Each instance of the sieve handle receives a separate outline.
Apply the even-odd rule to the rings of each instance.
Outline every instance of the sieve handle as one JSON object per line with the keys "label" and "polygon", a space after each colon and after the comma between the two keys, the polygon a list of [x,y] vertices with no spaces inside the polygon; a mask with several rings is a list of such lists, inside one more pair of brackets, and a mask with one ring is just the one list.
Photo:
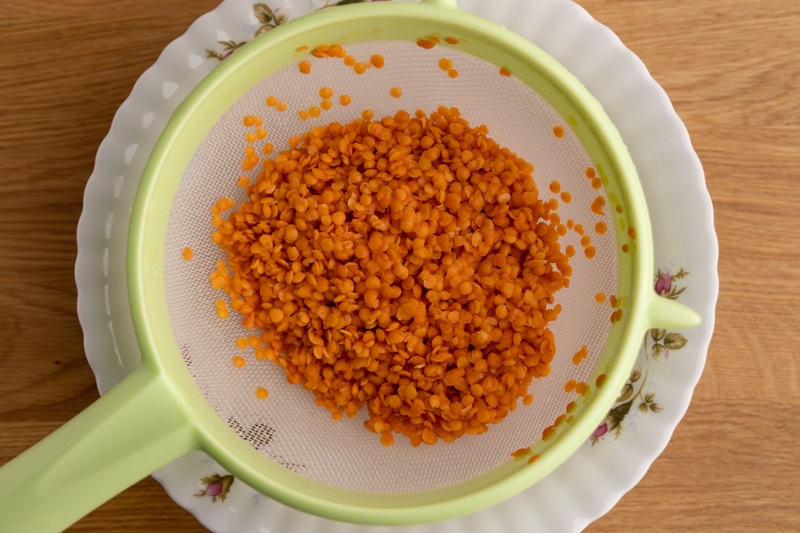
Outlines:
{"label": "sieve handle", "polygon": [[196,447],[198,440],[187,411],[182,407],[168,382],[146,366],[142,366],[80,414],[30,449],[0,468],[0,531],[29,533],[62,531],[109,499],[171,461]]}

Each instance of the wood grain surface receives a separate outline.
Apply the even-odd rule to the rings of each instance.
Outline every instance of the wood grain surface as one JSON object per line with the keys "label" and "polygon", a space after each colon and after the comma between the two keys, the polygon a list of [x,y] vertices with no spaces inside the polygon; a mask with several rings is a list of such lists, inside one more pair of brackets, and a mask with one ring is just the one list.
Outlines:
{"label": "wood grain surface", "polygon": [[[720,245],[720,289],[716,328],[705,369],[689,409],[668,447],[640,482],[610,512],[588,527],[587,532],[671,531],[784,532],[800,531],[800,377],[795,336],[800,330],[800,219],[797,205],[800,200],[800,2],[784,0],[578,0],[593,16],[612,29],[644,62],[669,95],[689,131],[706,172]],[[115,112],[142,72],[154,63],[162,49],[204,13],[216,7],[218,0],[114,0],[63,0],[56,3],[0,1],[0,441],[0,464],[5,463],[87,407],[98,397],[94,376],[84,356],[73,272],[76,250],[75,237],[86,181],[92,171],[98,145],[106,135]],[[72,526],[71,531],[205,531],[192,516],[171,501],[160,485],[148,477]]]}

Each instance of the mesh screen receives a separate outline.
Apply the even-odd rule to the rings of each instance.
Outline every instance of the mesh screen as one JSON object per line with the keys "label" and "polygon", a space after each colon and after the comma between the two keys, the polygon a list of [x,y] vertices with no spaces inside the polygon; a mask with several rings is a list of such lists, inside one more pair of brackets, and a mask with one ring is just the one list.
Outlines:
{"label": "mesh screen", "polygon": [[[592,187],[584,172],[592,162],[566,123],[540,96],[518,80],[498,75],[498,67],[456,50],[429,51],[407,42],[377,42],[348,46],[348,52],[359,58],[381,53],[387,65],[358,76],[340,60],[312,58],[312,74],[302,75],[295,63],[257,84],[229,110],[208,135],[184,175],[171,212],[166,246],[165,281],[172,327],[188,367],[207,400],[234,431],[269,458],[312,479],[342,488],[381,493],[403,493],[439,488],[470,479],[508,462],[510,452],[533,444],[576,395],[563,391],[566,380],[588,380],[600,355],[610,326],[608,306],[596,304],[595,293],[613,294],[617,287],[617,245],[611,218],[595,215],[589,206],[601,192]],[[415,448],[399,436],[392,447],[381,446],[378,436],[363,429],[366,407],[356,418],[333,421],[327,410],[314,404],[313,394],[300,387],[287,384],[283,370],[268,361],[256,361],[252,348],[238,349],[234,340],[254,334],[244,328],[234,310],[226,321],[217,316],[215,302],[228,296],[211,288],[208,277],[224,254],[211,241],[211,208],[221,196],[245,197],[238,185],[246,130],[241,119],[248,114],[262,116],[269,136],[255,145],[272,142],[277,151],[286,147],[287,138],[329,121],[351,122],[369,107],[379,117],[394,114],[398,109],[434,111],[440,105],[457,106],[472,126],[487,124],[491,136],[535,165],[534,176],[542,197],[558,197],[560,219],[582,224],[599,253],[590,261],[583,256],[579,233],[570,230],[561,240],[563,245],[572,244],[577,251],[571,262],[573,269],[571,286],[556,295],[564,311],[552,326],[558,349],[549,377],[534,381],[529,390],[536,398],[530,406],[519,405],[514,412],[483,435],[462,437],[453,442]],[[334,106],[316,119],[301,121],[296,110],[319,104],[318,90],[325,85],[335,89]],[[460,74],[454,80],[439,68],[438,59],[446,54]],[[264,104],[270,94],[287,103],[289,109],[282,114]],[[555,179],[572,197],[569,203],[549,191],[548,185]],[[571,355],[587,344],[588,359],[574,366]],[[267,401],[259,400],[253,392],[262,385],[271,392]],[[236,354],[246,357],[247,366],[238,369],[230,362]],[[337,97],[345,92],[353,98],[350,106],[340,106]],[[601,219],[610,229],[602,236],[592,230]],[[192,261],[185,261],[180,254],[187,245],[195,251]],[[552,128],[563,125],[566,135],[556,139]],[[402,98],[392,98],[390,88],[402,87]]]}

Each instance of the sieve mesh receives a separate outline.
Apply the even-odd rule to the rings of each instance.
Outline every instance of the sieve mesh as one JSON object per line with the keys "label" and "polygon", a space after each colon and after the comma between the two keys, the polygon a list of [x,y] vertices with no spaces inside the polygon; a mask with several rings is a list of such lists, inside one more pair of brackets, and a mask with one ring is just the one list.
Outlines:
{"label": "sieve mesh", "polygon": [[[584,173],[593,163],[565,120],[540,96],[515,78],[500,76],[496,66],[454,49],[425,50],[411,42],[381,41],[347,46],[348,53],[362,59],[381,53],[387,65],[358,76],[340,60],[312,58],[312,72],[304,76],[293,63],[258,83],[232,106],[214,126],[193,157],[181,181],[170,215],[166,240],[164,278],[171,325],[185,361],[203,395],[227,425],[267,457],[311,479],[341,488],[377,493],[408,493],[444,487],[474,478],[507,462],[512,451],[532,445],[577,396],[563,389],[567,380],[588,381],[599,359],[610,327],[610,307],[595,302],[596,293],[612,294],[617,290],[618,254],[612,216],[594,214],[589,205],[604,192],[594,189]],[[522,405],[485,434],[414,448],[402,437],[390,448],[380,445],[378,436],[363,429],[366,408],[354,418],[333,422],[327,410],[314,404],[313,394],[300,387],[287,384],[283,370],[269,361],[257,361],[251,348],[237,349],[235,339],[255,334],[242,326],[234,310],[226,321],[217,316],[215,302],[228,296],[212,289],[208,278],[224,255],[211,241],[211,208],[220,197],[232,196],[239,202],[246,196],[236,183],[240,174],[245,132],[241,119],[248,114],[263,116],[268,138],[256,144],[257,150],[267,141],[278,151],[287,146],[287,139],[322,123],[353,121],[365,109],[374,109],[376,118],[394,114],[398,109],[434,111],[439,105],[456,106],[473,127],[486,123],[491,137],[535,165],[534,177],[543,198],[557,197],[561,221],[581,224],[598,252],[591,260],[582,255],[581,236],[573,230],[561,238],[562,247],[571,244],[578,251],[571,261],[573,272],[570,287],[555,294],[564,311],[551,325],[558,349],[548,378],[534,380],[528,391],[536,397],[530,406]],[[335,89],[334,106],[317,118],[302,122],[296,111],[320,104],[319,89],[325,85]],[[547,188],[554,179],[573,196],[568,204]],[[439,68],[437,59],[447,56],[460,75],[453,79]],[[272,95],[288,104],[284,114],[266,106],[265,99]],[[577,366],[572,361],[572,356],[586,344],[589,356]],[[261,385],[271,391],[267,401],[259,400],[253,392]],[[236,354],[246,357],[247,366],[238,369],[230,362]],[[606,222],[610,231],[598,235],[593,229],[598,221]],[[349,106],[339,106],[337,96],[346,93],[353,99]],[[180,254],[185,247],[191,247],[195,256],[188,262]],[[552,130],[555,125],[564,126],[565,136],[557,139]],[[401,87],[402,98],[390,97],[391,87]]]}

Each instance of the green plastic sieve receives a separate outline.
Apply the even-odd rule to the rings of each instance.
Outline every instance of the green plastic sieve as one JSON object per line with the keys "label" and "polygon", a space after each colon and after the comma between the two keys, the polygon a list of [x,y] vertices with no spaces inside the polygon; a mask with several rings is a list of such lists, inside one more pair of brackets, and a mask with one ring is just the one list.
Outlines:
{"label": "green plastic sieve", "polygon": [[[419,3],[370,3],[330,8],[282,25],[241,48],[207,76],[176,110],[151,155],[135,200],[128,239],[127,282],[142,362],[124,381],[62,428],[0,469],[0,515],[9,531],[59,531],[147,475],[191,450],[202,449],[238,478],[269,497],[306,512],[341,521],[386,525],[423,523],[474,512],[508,498],[537,482],[569,457],[602,421],[629,376],[647,329],[692,327],[700,321],[696,312],[654,293],[652,239],[645,199],[632,161],[617,131],[596,100],[565,69],[531,43],[497,25],[459,10],[454,0],[424,0]],[[302,387],[288,385],[280,368],[266,361],[240,373],[230,363],[232,340],[249,333],[237,320],[220,321],[208,278],[224,255],[211,242],[210,208],[219,197],[243,198],[235,180],[241,173],[242,116],[261,113],[276,149],[316,124],[351,121],[368,108],[379,118],[401,109],[433,111],[439,106],[457,106],[472,125],[486,124],[492,137],[534,164],[537,186],[544,195],[553,180],[572,195],[559,206],[560,216],[590,230],[600,223],[609,230],[592,233],[596,256],[575,254],[571,286],[556,294],[563,313],[552,325],[558,350],[550,375],[533,383],[534,403],[521,407],[486,433],[417,449],[400,440],[388,449],[362,427],[363,417],[334,422]],[[383,56],[386,66],[357,75],[340,60],[311,56],[310,51],[323,44],[339,44],[355,57]],[[322,85],[351,96],[350,106],[336,105],[306,121],[296,111],[317,104]],[[270,94],[285,102],[290,111],[280,114],[264,104]],[[571,229],[561,240],[581,251],[581,234]],[[251,393],[257,383],[266,383],[271,397],[263,402]],[[614,295],[614,307],[598,302],[597,293]],[[586,385],[583,395],[563,386],[569,381]],[[446,58],[457,75],[443,71],[439,59]],[[180,257],[187,245],[195,251],[191,262]],[[312,69],[304,75],[297,65],[310,60]],[[586,359],[571,357],[586,345]],[[391,94],[392,87],[402,87],[402,99]]]}

